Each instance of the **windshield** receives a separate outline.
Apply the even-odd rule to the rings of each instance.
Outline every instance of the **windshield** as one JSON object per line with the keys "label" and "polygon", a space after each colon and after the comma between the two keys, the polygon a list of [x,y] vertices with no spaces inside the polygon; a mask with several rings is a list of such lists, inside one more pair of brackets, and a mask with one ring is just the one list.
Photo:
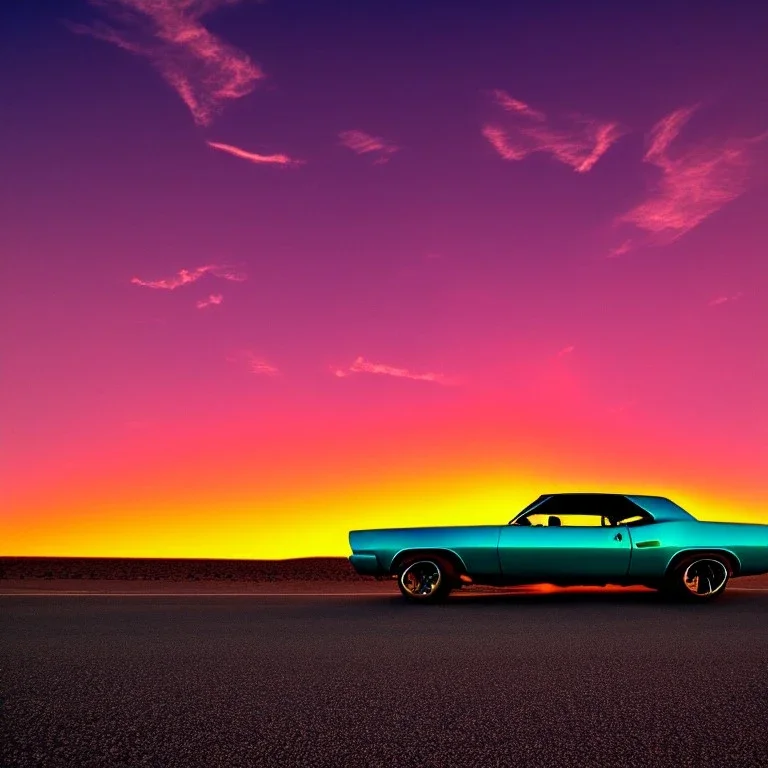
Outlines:
{"label": "windshield", "polygon": [[515,515],[509,522],[510,525],[517,519],[524,515],[551,497],[551,495],[541,495],[536,499]]}

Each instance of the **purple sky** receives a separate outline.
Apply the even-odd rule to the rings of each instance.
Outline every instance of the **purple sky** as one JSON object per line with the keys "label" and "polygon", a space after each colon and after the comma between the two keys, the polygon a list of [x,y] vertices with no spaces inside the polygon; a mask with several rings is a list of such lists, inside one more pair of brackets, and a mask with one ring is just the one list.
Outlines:
{"label": "purple sky", "polygon": [[[0,11],[0,196],[3,281],[3,470],[12,493],[11,529],[23,537],[25,521],[55,520],[64,525],[82,490],[66,488],[66,507],[51,508],[34,494],[78,476],[84,488],[103,479],[93,459],[129,439],[123,482],[135,476],[148,445],[166,437],[168,466],[183,462],[180,443],[200,443],[200,463],[226,466],[243,446],[233,435],[247,422],[256,442],[263,426],[290,453],[296,420],[318,435],[317,456],[351,425],[370,419],[393,425],[377,481],[387,487],[399,437],[407,443],[422,415],[456,413],[456,433],[443,442],[451,475],[463,474],[460,447],[470,434],[501,462],[491,412],[508,425],[562,420],[563,436],[534,449],[533,462],[578,448],[579,433],[569,419],[610,429],[600,451],[638,445],[651,462],[659,444],[704,466],[699,484],[685,486],[703,498],[725,497],[746,482],[756,495],[767,490],[768,270],[766,266],[768,109],[768,11],[757,3],[716,3],[298,2],[108,0],[4,3]],[[599,462],[588,476],[592,486],[624,477],[620,466],[603,475]],[[208,456],[202,432],[213,426],[226,438]],[[311,450],[295,473],[313,465]]]}

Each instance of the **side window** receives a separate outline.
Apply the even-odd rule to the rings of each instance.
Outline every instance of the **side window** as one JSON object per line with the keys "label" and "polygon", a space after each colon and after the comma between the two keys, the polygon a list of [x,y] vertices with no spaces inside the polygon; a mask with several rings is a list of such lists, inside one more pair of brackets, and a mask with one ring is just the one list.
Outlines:
{"label": "side window", "polygon": [[519,524],[534,526],[547,526],[549,514],[535,512],[526,516],[523,520],[519,521]]}
{"label": "side window", "polygon": [[561,517],[563,527],[564,526],[597,527],[612,526],[611,520],[606,516],[599,514],[566,514]]}
{"label": "side window", "polygon": [[653,518],[643,509],[630,500],[623,497],[618,497],[612,505],[610,513],[616,525],[638,526],[647,524],[653,522]]}
{"label": "side window", "polygon": [[540,512],[536,511],[527,516],[530,525],[534,526],[551,527],[594,527],[609,526],[613,523],[607,517],[597,514],[575,514],[568,512],[563,512],[557,515],[553,508],[550,513]]}
{"label": "side window", "polygon": [[617,520],[616,525],[626,525],[631,527],[643,525],[653,522],[653,520],[649,515],[640,513],[642,514],[633,514],[624,518]]}
{"label": "side window", "polygon": [[636,526],[643,525],[653,522],[651,515],[631,500],[621,495],[589,494],[563,494],[542,499],[538,499],[527,507],[531,512],[522,511],[515,524],[525,526],[551,526],[604,527],[621,525]]}

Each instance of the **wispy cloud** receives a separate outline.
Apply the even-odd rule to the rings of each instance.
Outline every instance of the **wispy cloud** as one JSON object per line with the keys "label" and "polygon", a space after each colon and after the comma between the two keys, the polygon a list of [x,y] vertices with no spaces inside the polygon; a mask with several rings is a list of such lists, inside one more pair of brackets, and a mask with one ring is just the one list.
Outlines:
{"label": "wispy cloud", "polygon": [[332,370],[335,376],[340,377],[345,377],[355,373],[368,373],[384,375],[415,380],[432,382],[447,385],[454,383],[441,373],[426,372],[424,373],[416,373],[404,368],[400,368],[378,363],[373,363],[364,359],[363,357],[359,357],[347,368],[333,368]]}
{"label": "wispy cloud", "polygon": [[376,137],[359,130],[342,131],[339,135],[341,145],[350,149],[358,155],[369,154],[374,155],[374,164],[382,164],[388,162],[391,156],[399,150],[398,146],[380,137]]}
{"label": "wispy cloud", "polygon": [[157,280],[144,280],[135,276],[129,281],[133,284],[154,289],[172,290],[195,282],[207,274],[230,281],[241,282],[246,280],[246,275],[228,266],[222,265],[206,265],[189,270],[183,269],[171,277]]}
{"label": "wispy cloud", "polygon": [[718,306],[727,303],[739,300],[743,295],[740,291],[736,293],[731,295],[721,295],[712,299],[708,302],[708,306]]}
{"label": "wispy cloud", "polygon": [[247,366],[251,373],[258,375],[263,375],[274,376],[280,373],[279,369],[262,358],[251,352],[247,352],[245,356]]}
{"label": "wispy cloud", "polygon": [[569,345],[559,350],[556,357],[563,357],[569,355],[575,351],[575,345]]}
{"label": "wispy cloud", "polygon": [[254,375],[278,376],[280,373],[279,369],[265,360],[264,358],[256,355],[252,350],[241,350],[227,357],[227,362],[237,363],[243,366]]}
{"label": "wispy cloud", "polygon": [[534,109],[524,102],[512,98],[509,94],[502,90],[493,90],[492,95],[498,105],[508,111],[517,113],[541,122],[547,121],[544,113]]}
{"label": "wispy cloud", "polygon": [[196,307],[199,309],[204,309],[208,307],[213,306],[219,305],[223,302],[223,298],[222,294],[211,294],[205,299],[201,299],[196,302]]}
{"label": "wispy cloud", "polygon": [[632,240],[626,240],[618,246],[610,250],[608,254],[608,258],[617,258],[629,252],[632,248]]}
{"label": "wispy cloud", "polygon": [[249,152],[235,146],[216,142],[207,141],[208,146],[215,149],[249,161],[256,164],[269,164],[295,167],[303,164],[304,161],[292,158],[284,154],[276,154],[266,155]]}
{"label": "wispy cloud", "polygon": [[258,375],[263,375],[274,376],[279,374],[279,369],[262,359],[252,356],[248,362],[248,367],[251,372]]}
{"label": "wispy cloud", "polygon": [[497,125],[485,125],[482,129],[482,134],[505,160],[521,160],[529,154],[526,150],[519,146],[513,145],[507,132]]}
{"label": "wispy cloud", "polygon": [[128,51],[148,58],[164,78],[177,92],[189,109],[198,125],[208,125],[225,102],[243,97],[253,90],[257,82],[265,77],[260,67],[246,54],[221,40],[203,25],[202,18],[221,7],[237,4],[240,0],[89,0],[90,4],[109,15],[110,23],[98,21],[90,25],[69,25],[75,32],[87,34],[114,44]]}
{"label": "wispy cloud", "polygon": [[620,217],[618,223],[627,223],[647,232],[662,242],[671,242],[679,238],[746,191],[753,152],[757,144],[768,137],[768,132],[749,139],[731,139],[719,142],[701,143],[674,153],[669,149],[698,107],[694,106],[679,109],[661,119],[652,129],[644,161],[661,170],[661,177],[648,199]]}
{"label": "wispy cloud", "polygon": [[489,123],[482,128],[482,134],[505,160],[521,160],[535,152],[545,152],[581,173],[591,170],[603,155],[624,133],[618,123],[602,121],[578,115],[572,115],[554,120],[542,112],[500,90],[493,90],[491,94],[496,104],[504,109],[511,116],[504,125]]}

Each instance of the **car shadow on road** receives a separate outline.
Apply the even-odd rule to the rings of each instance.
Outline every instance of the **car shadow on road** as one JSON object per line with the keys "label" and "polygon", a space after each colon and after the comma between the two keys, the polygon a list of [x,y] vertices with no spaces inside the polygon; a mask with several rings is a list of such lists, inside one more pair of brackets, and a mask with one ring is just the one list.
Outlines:
{"label": "car shadow on road", "polygon": [[[570,589],[536,590],[536,588],[524,591],[517,590],[486,592],[456,592],[437,605],[447,608],[463,609],[482,606],[542,606],[546,607],[559,606],[606,606],[611,605],[688,608],[696,609],[703,607],[702,602],[671,597],[653,590],[627,589],[592,589],[588,590]],[[754,602],[754,596],[744,592],[727,592],[707,605],[706,607],[742,605],[747,602]],[[405,600],[399,595],[393,595],[389,601],[394,606],[399,605],[405,608],[427,608],[428,606],[412,600]]]}

